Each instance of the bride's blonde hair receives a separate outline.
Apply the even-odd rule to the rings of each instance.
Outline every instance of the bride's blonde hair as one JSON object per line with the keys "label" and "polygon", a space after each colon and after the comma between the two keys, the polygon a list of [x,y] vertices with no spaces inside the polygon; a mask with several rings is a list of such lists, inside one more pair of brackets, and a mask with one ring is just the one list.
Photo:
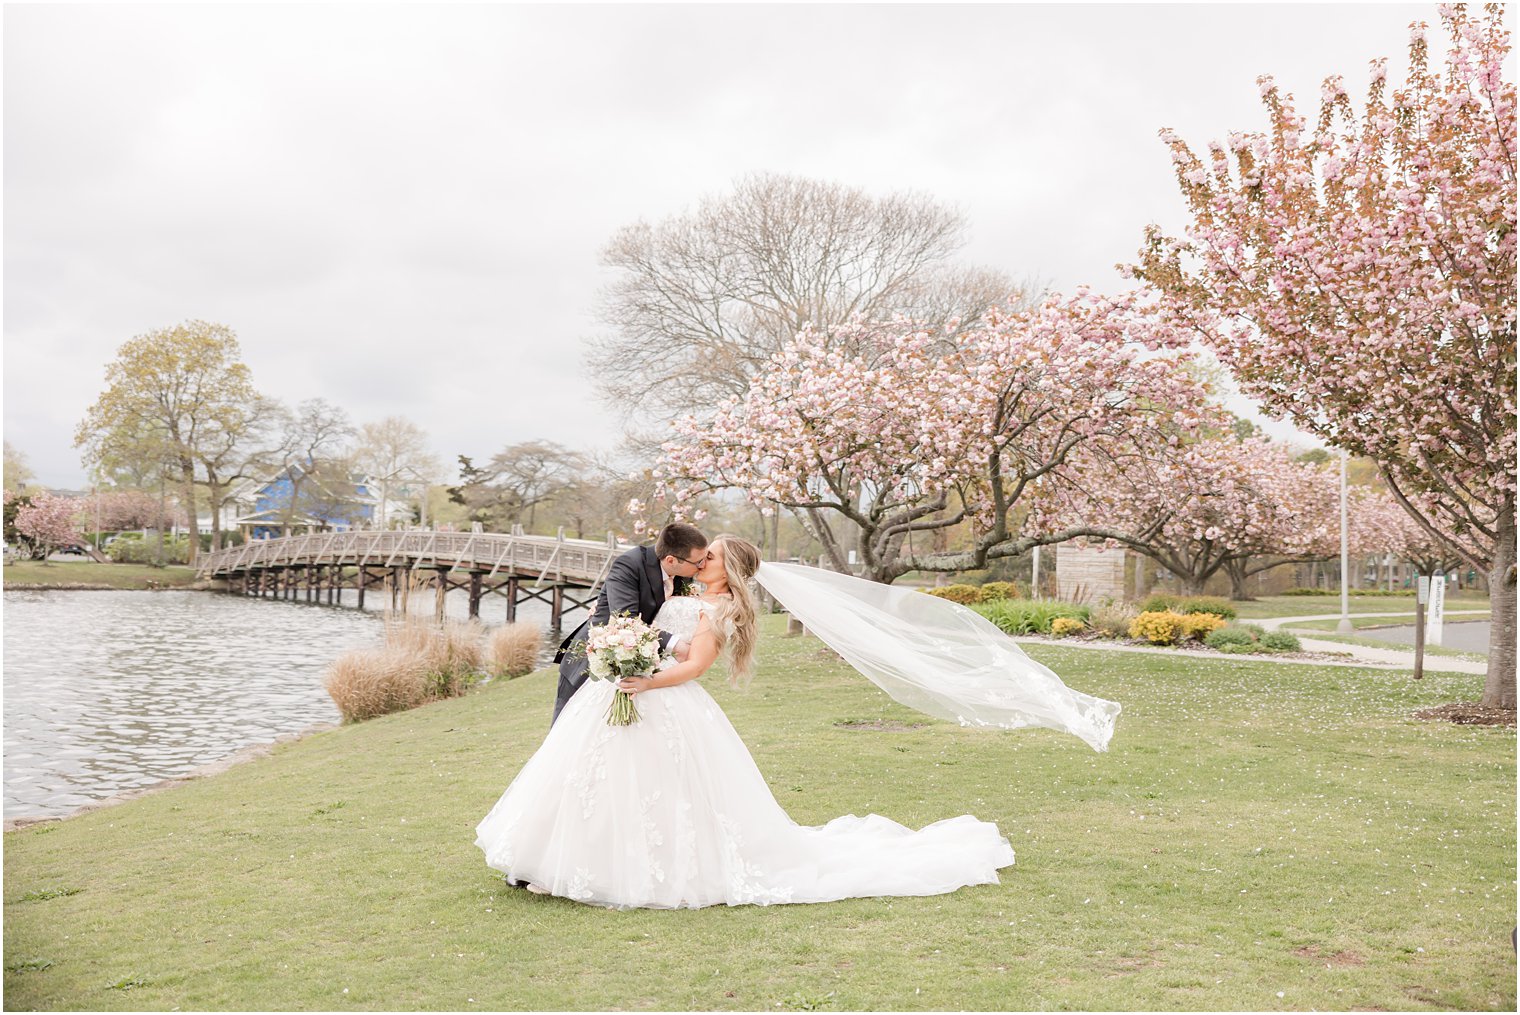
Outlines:
{"label": "bride's blonde hair", "polygon": [[752,677],[754,652],[757,639],[757,609],[750,583],[761,562],[761,553],[755,545],[737,536],[722,534],[713,539],[713,545],[721,544],[730,599],[720,603],[713,616],[713,626],[720,648],[726,655],[730,673],[729,685],[737,688],[747,687]]}

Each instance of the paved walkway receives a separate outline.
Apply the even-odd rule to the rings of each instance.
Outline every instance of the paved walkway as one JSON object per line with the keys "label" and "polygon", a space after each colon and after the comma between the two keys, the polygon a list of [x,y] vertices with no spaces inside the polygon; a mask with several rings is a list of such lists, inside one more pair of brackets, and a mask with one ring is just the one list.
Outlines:
{"label": "paved walkway", "polygon": [[[1378,648],[1310,638],[1296,630],[1302,646],[1308,651],[1329,652],[1348,652],[1362,662],[1413,670],[1415,655],[1413,650],[1402,650],[1394,647]],[[1423,668],[1428,671],[1487,674],[1487,663],[1483,661],[1426,653]],[[1308,621],[1339,620],[1341,613],[1332,614],[1270,618],[1251,621],[1270,631]],[[1387,613],[1357,613],[1353,617],[1383,617],[1400,619],[1412,624],[1415,616],[1408,612]],[[1446,617],[1490,614],[1489,610],[1446,611]]]}
{"label": "paved walkway", "polygon": [[[1363,668],[1394,668],[1412,670],[1415,653],[1394,648],[1379,648],[1306,638],[1296,632],[1305,651],[1347,654],[1355,661],[1335,661],[1285,658],[1275,654],[1250,654],[1230,655],[1210,653],[1205,658],[1224,660],[1267,661],[1285,664]],[[1088,641],[1058,640],[1043,637],[1014,636],[1016,642],[1116,652],[1152,653],[1194,656],[1191,652],[1171,648],[1116,645]],[[1483,674],[1488,670],[1486,662],[1426,653],[1425,666],[1426,671]],[[1255,624],[1269,630],[1306,621],[1339,619],[1340,613],[1324,615],[1296,616],[1259,619],[1243,619],[1241,623]],[[1393,617],[1413,621],[1412,613],[1362,614],[1353,617]],[[1447,616],[1489,612],[1482,611],[1448,611]]]}

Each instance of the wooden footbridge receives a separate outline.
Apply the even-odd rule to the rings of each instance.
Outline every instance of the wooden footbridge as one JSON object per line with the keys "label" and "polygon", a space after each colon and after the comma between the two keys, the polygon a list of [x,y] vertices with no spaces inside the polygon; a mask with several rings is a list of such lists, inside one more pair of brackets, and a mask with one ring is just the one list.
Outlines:
{"label": "wooden footbridge", "polygon": [[467,592],[470,617],[479,617],[482,600],[493,594],[506,598],[506,622],[516,621],[518,605],[532,599],[549,605],[553,629],[560,630],[564,610],[591,606],[615,556],[629,549],[610,536],[603,541],[524,535],[519,527],[512,533],[410,531],[358,531],[318,533],[260,540],[205,555],[198,562],[199,572],[235,594],[337,604],[340,590],[355,589],[362,610],[368,592],[388,598],[388,609],[406,612],[411,594],[432,587],[435,617],[443,618],[447,593],[457,589]]}

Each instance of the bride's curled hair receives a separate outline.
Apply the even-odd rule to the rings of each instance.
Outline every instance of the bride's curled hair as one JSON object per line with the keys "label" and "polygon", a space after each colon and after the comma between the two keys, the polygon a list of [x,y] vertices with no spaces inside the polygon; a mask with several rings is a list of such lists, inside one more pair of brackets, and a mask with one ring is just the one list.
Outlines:
{"label": "bride's curled hair", "polygon": [[714,628],[721,649],[726,655],[730,673],[729,682],[732,687],[746,687],[752,676],[753,660],[757,636],[757,612],[751,582],[761,562],[761,553],[755,545],[737,536],[724,534],[713,539],[713,546],[721,545],[728,586],[731,598],[714,611]]}

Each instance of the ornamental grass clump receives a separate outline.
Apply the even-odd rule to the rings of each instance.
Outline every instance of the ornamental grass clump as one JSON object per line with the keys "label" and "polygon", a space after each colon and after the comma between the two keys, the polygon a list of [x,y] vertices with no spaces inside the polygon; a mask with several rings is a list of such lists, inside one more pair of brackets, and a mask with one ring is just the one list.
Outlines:
{"label": "ornamental grass clump", "polygon": [[541,632],[537,625],[519,622],[505,625],[494,630],[488,638],[485,651],[485,667],[493,676],[502,679],[511,679],[531,673],[536,666],[541,646]]}
{"label": "ornamental grass clump", "polygon": [[483,659],[482,640],[483,629],[478,621],[446,621],[441,624],[421,615],[401,614],[387,619],[385,641],[387,648],[402,653],[413,660],[426,687],[429,701],[458,695],[479,679]]}
{"label": "ornamental grass clump", "polygon": [[346,722],[355,722],[461,694],[479,680],[483,656],[480,624],[448,621],[441,625],[425,617],[404,614],[387,618],[383,648],[353,650],[337,658],[328,668],[324,685]]}
{"label": "ornamental grass clump", "polygon": [[952,584],[946,586],[922,589],[924,593],[964,605],[969,605],[979,602],[981,598],[981,591],[978,587],[967,584]]}
{"label": "ornamental grass clump", "polygon": [[1118,602],[1108,599],[1092,610],[1088,619],[1088,624],[1094,633],[1103,638],[1129,638],[1130,628],[1138,612],[1126,603]]}
{"label": "ornamental grass clump", "polygon": [[350,650],[329,664],[325,680],[325,687],[346,722],[352,723],[394,712],[410,709],[426,702],[427,696],[425,684],[413,659],[404,653],[388,648]]}

